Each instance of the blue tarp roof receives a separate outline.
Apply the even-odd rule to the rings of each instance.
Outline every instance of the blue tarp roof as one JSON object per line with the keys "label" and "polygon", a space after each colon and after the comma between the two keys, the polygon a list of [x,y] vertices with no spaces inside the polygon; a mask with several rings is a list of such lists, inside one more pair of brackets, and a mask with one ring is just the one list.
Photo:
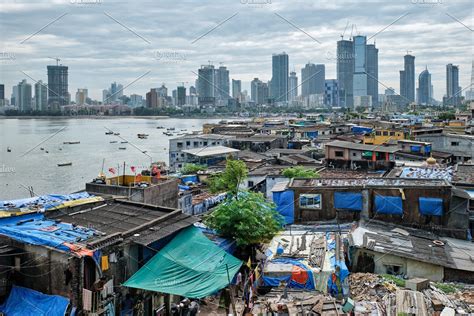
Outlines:
{"label": "blue tarp roof", "polygon": [[363,204],[362,193],[354,192],[335,192],[334,195],[334,207],[337,209],[356,211],[360,211],[362,210]]}
{"label": "blue tarp roof", "polygon": [[46,316],[64,316],[69,303],[69,299],[56,295],[47,295],[37,291],[26,288],[15,286],[14,285],[8,298],[0,307],[0,311],[9,316],[23,316],[27,315]]}
{"label": "blue tarp roof", "polygon": [[23,208],[37,206],[46,210],[61,205],[63,202],[82,199],[91,197],[95,196],[85,192],[78,192],[80,193],[69,194],[65,195],[55,194],[44,195],[36,197],[28,198],[24,199],[8,200],[0,200],[0,210],[7,210],[13,208]]}
{"label": "blue tarp roof", "polygon": [[65,251],[71,250],[63,243],[82,243],[96,234],[96,230],[79,226],[73,227],[73,224],[63,223],[58,223],[54,221],[46,219],[42,213],[32,213],[23,215],[3,218],[0,218],[0,234],[16,240],[22,242],[30,244],[48,246]]}
{"label": "blue tarp roof", "polygon": [[403,204],[402,199],[401,197],[387,196],[386,196],[379,195],[375,196],[375,211],[378,213],[382,214],[403,215]]}
{"label": "blue tarp roof", "polygon": [[423,215],[442,216],[443,214],[443,200],[439,198],[433,198],[419,197],[419,212]]}
{"label": "blue tarp roof", "polygon": [[276,209],[283,217],[286,224],[294,224],[294,192],[291,190],[287,190],[285,191],[277,192],[273,192],[273,201],[276,205]]}

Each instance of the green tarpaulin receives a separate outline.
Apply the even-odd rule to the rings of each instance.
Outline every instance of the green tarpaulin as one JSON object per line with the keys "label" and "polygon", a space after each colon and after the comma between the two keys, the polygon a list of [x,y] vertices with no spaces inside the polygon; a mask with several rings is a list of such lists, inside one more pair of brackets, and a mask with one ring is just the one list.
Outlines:
{"label": "green tarpaulin", "polygon": [[213,243],[197,227],[191,226],[182,231],[168,244],[161,250],[127,281],[123,285],[129,287],[178,295],[190,298],[204,298],[229,285],[227,271],[231,280],[238,271],[242,262]]}

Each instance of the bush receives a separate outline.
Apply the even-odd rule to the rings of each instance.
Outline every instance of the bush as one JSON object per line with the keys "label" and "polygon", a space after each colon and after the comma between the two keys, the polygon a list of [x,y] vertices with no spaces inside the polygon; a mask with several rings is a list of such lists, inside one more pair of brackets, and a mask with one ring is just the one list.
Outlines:
{"label": "bush", "polygon": [[305,169],[305,168],[301,166],[297,166],[295,167],[291,167],[283,170],[282,175],[289,178],[319,178],[319,174],[315,171],[310,169]]}
{"label": "bush", "polygon": [[198,164],[186,163],[188,164],[184,164],[184,165],[181,169],[181,173],[184,174],[194,174],[198,172],[199,171],[203,171],[207,169],[207,166]]}

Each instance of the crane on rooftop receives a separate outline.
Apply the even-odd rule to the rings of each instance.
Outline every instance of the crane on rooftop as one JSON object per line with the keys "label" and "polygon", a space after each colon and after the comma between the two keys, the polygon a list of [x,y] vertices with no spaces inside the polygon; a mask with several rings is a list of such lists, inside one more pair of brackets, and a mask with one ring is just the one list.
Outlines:
{"label": "crane on rooftop", "polygon": [[56,60],[56,66],[60,65],[59,64],[59,61],[61,61],[61,59],[57,57],[47,57],[54,60]]}

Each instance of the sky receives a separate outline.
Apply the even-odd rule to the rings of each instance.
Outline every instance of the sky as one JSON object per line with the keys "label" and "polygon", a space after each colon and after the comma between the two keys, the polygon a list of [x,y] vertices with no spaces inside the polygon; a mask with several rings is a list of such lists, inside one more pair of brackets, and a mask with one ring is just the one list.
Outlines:
{"label": "sky", "polygon": [[0,0],[0,82],[6,85],[6,98],[10,97],[12,86],[24,79],[31,83],[40,80],[47,82],[46,66],[56,64],[55,58],[61,58],[60,63],[69,67],[69,90],[73,99],[77,88],[88,88],[90,97],[101,100],[103,91],[114,81],[123,85],[125,94],[137,93],[144,96],[146,92],[165,83],[170,90],[183,83],[187,86],[194,85],[198,67],[210,63],[228,66],[230,78],[242,80],[243,89],[249,90],[249,82],[256,77],[264,81],[271,79],[271,55],[285,51],[289,56],[290,70],[295,70],[301,84],[301,69],[308,62],[326,64],[326,79],[336,79],[336,43],[343,33],[346,40],[352,35],[365,35],[379,48],[379,93],[392,86],[399,93],[399,70],[403,69],[403,56],[408,52],[416,57],[416,82],[419,73],[427,67],[431,73],[435,99],[441,100],[446,91],[446,64],[452,63],[460,67],[460,86],[465,89],[470,83],[473,54],[473,0],[450,1],[446,0],[348,1],[248,0],[187,0],[127,1],[91,0],[60,0],[46,1]]}

